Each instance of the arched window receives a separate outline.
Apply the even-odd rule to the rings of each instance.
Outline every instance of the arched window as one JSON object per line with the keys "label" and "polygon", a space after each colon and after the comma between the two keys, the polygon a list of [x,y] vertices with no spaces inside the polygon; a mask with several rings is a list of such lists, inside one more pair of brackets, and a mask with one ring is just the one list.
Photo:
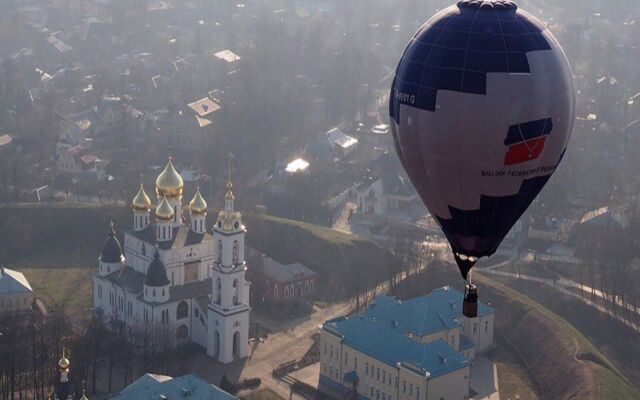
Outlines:
{"label": "arched window", "polygon": [[218,331],[216,330],[214,334],[214,357],[216,357],[219,355],[220,343],[220,335]]}
{"label": "arched window", "polygon": [[239,304],[239,282],[236,278],[233,282],[233,304],[235,305]]}
{"label": "arched window", "polygon": [[278,286],[276,285],[274,285],[274,297],[278,297]]}
{"label": "arched window", "polygon": [[176,319],[180,319],[187,318],[189,314],[188,309],[188,305],[186,301],[182,301],[178,304],[176,312]]}
{"label": "arched window", "polygon": [[179,340],[186,339],[188,336],[188,329],[186,325],[181,325],[177,328],[176,333],[176,338]]}
{"label": "arched window", "polygon": [[240,344],[240,335],[238,331],[236,331],[233,336],[233,350],[232,348],[234,358],[239,356]]}
{"label": "arched window", "polygon": [[233,244],[233,265],[238,264],[239,260],[239,245],[237,240],[235,240]]}
{"label": "arched window", "polygon": [[222,241],[220,240],[218,240],[218,246],[217,259],[218,263],[221,263],[222,257]]}
{"label": "arched window", "polygon": [[221,304],[221,279],[219,278],[217,278],[216,285],[216,304]]}

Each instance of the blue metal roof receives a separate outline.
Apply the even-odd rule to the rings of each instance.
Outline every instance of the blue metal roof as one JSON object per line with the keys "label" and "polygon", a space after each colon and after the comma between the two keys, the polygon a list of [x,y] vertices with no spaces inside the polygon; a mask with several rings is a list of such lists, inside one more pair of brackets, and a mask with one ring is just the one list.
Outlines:
{"label": "blue metal roof", "polygon": [[441,339],[425,344],[414,340],[364,315],[351,318],[338,318],[328,321],[323,325],[323,329],[334,334],[341,336],[343,343],[391,366],[396,367],[398,362],[419,373],[429,373],[431,377],[439,376],[470,365],[470,362]]}
{"label": "blue metal roof", "polygon": [[[404,333],[411,333],[418,336],[422,336],[449,329],[459,326],[458,319],[462,317],[462,309],[463,293],[453,288],[447,286],[436,290],[427,295],[404,301],[400,301],[395,298],[384,295],[377,296],[374,303],[365,311],[365,315],[383,325]],[[478,303],[478,316],[486,315],[494,312],[493,308],[483,303]]]}
{"label": "blue metal roof", "polygon": [[236,400],[237,398],[219,388],[214,385],[207,382],[202,378],[195,374],[190,374],[174,378],[168,376],[145,374],[127,387],[117,396],[112,400],[124,400],[159,399],[161,395],[169,399],[175,399],[187,397],[194,399],[227,400]]}

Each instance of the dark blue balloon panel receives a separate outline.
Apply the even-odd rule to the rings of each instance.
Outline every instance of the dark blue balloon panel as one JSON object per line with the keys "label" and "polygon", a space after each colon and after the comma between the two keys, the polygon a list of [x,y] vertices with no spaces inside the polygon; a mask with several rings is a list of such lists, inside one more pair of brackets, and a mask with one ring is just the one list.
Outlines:
{"label": "dark blue balloon panel", "polygon": [[459,2],[457,8],[438,16],[416,34],[406,49],[397,69],[390,100],[390,116],[399,123],[400,104],[406,104],[423,110],[434,111],[438,90],[445,90],[476,94],[486,94],[486,74],[495,72],[514,73],[529,73],[530,69],[527,57],[528,52],[552,49],[543,35],[544,27],[517,10],[516,5],[509,1],[493,2],[464,0]]}

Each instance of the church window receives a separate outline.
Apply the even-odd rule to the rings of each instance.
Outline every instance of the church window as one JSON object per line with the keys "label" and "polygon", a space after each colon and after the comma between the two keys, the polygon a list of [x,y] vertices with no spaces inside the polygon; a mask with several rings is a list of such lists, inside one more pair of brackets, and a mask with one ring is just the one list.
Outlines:
{"label": "church window", "polygon": [[312,280],[310,280],[310,286],[309,284],[310,288],[310,291],[313,291],[314,289],[314,281]]}
{"label": "church window", "polygon": [[368,361],[365,365],[365,375],[367,375],[368,377],[369,373],[369,364]]}
{"label": "church window", "polygon": [[156,295],[156,289],[153,289],[153,290],[152,294],[154,298]]}
{"label": "church window", "polygon": [[110,266],[107,266],[107,273],[110,273]]}
{"label": "church window", "polygon": [[173,286],[174,282],[174,271],[171,271],[171,283]]}
{"label": "church window", "polygon": [[218,246],[217,259],[218,263],[221,263],[222,257],[222,241],[220,240],[218,240]]}
{"label": "church window", "polygon": [[216,304],[221,304],[221,279],[219,278],[217,278],[216,285]]}
{"label": "church window", "polygon": [[488,333],[489,323],[489,321],[485,321],[485,333]]}
{"label": "church window", "polygon": [[309,281],[307,281],[309,280],[305,281],[305,287],[304,285],[305,292],[308,292],[309,290]]}
{"label": "church window", "polygon": [[413,395],[413,384],[410,384],[409,387],[409,394],[412,395]]}
{"label": "church window", "polygon": [[235,305],[239,304],[239,282],[236,278],[233,282],[233,304]]}
{"label": "church window", "polygon": [[197,317],[199,317],[199,310],[198,308],[194,308],[194,315]]}
{"label": "church window", "polygon": [[416,387],[416,399],[419,400],[420,398],[420,388],[418,387]]}
{"label": "church window", "polygon": [[347,365],[348,363],[348,353],[345,352],[344,357],[344,364]]}
{"label": "church window", "polygon": [[162,295],[164,298],[165,294],[165,290],[163,287],[162,291]]}
{"label": "church window", "polygon": [[187,318],[189,314],[188,311],[188,306],[187,302],[183,301],[182,301],[178,304],[176,312],[176,319],[180,319]]}
{"label": "church window", "polygon": [[239,249],[239,245],[237,240],[235,240],[233,244],[233,265],[238,264],[239,260],[239,254],[238,256]]}
{"label": "church window", "polygon": [[289,288],[290,287],[286,286],[284,291],[284,295],[285,297],[289,297]]}
{"label": "church window", "polygon": [[274,284],[274,297],[278,297],[278,286]]}
{"label": "church window", "polygon": [[479,324],[475,323],[473,325],[473,333],[477,333],[478,329],[478,325]]}
{"label": "church window", "polygon": [[142,255],[145,256],[146,256],[146,248],[144,243],[142,243],[141,250]]}

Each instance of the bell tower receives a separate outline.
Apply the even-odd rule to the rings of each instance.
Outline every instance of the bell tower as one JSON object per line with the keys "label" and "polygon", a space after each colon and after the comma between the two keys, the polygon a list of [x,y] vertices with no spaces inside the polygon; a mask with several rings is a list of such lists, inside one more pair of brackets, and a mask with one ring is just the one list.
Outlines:
{"label": "bell tower", "polygon": [[246,230],[241,220],[241,214],[234,209],[234,200],[231,179],[227,183],[227,189],[224,209],[219,212],[217,221],[213,229],[214,257],[212,272],[212,295],[208,310],[208,339],[207,354],[225,364],[248,355],[249,311],[249,285],[245,280],[246,264],[244,258],[244,238]]}

